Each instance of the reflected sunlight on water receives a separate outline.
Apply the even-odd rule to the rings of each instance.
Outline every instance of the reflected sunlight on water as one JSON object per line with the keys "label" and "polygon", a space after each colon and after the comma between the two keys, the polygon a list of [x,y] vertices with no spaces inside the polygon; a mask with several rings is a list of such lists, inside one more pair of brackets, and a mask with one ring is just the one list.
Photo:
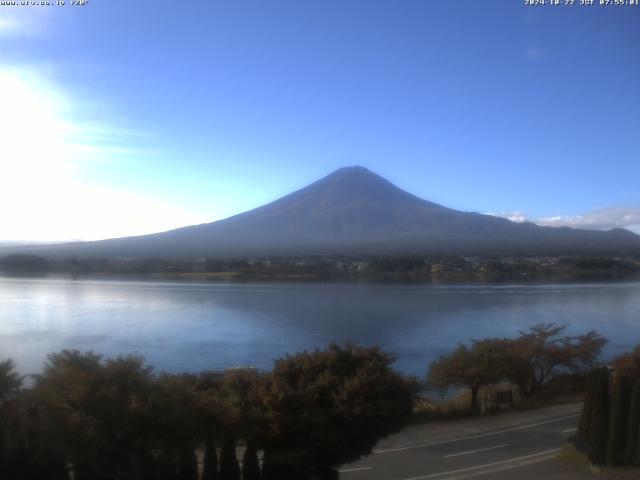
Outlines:
{"label": "reflected sunlight on water", "polygon": [[570,333],[580,333],[594,328],[611,340],[604,353],[610,356],[629,349],[640,341],[640,283],[465,286],[353,284],[233,284],[0,278],[0,358],[12,357],[24,373],[38,372],[47,353],[65,348],[95,351],[106,355],[141,354],[158,369],[173,371],[195,371],[241,365],[252,365],[269,370],[274,358],[287,353],[324,346],[331,341],[381,345],[398,356],[396,367],[406,372],[423,376],[432,360],[461,342],[491,336],[515,336],[519,331],[539,322],[556,322],[567,325]]}

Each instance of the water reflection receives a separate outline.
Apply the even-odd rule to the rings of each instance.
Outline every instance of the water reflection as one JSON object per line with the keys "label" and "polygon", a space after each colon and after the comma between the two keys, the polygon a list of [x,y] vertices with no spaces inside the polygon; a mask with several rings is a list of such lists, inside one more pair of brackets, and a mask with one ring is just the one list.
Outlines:
{"label": "water reflection", "polygon": [[608,355],[627,350],[640,341],[640,283],[536,285],[520,286],[494,285],[457,286],[357,284],[204,284],[1,278],[0,283],[0,357],[12,356],[24,372],[38,371],[47,353],[65,348],[90,349],[108,355],[138,352],[159,368],[172,371],[214,369],[240,364],[269,369],[273,359],[285,353],[324,346],[331,341],[352,341],[367,345],[379,344],[398,355],[397,368],[421,376],[431,361],[460,342],[491,336],[512,336],[536,323],[553,321],[568,325],[575,334],[593,328],[612,340],[606,351]]}

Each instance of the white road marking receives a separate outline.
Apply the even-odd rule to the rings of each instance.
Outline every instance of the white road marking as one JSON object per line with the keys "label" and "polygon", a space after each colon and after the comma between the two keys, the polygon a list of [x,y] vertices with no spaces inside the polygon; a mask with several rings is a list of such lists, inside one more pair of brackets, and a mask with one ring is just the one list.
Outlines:
{"label": "white road marking", "polygon": [[515,468],[521,467],[538,463],[551,460],[556,457],[556,453],[550,455],[537,458],[520,462],[513,464],[506,465],[484,470],[477,472],[468,473],[452,477],[448,477],[444,480],[461,480],[469,478],[492,474],[497,473]]}
{"label": "white road marking", "polygon": [[527,463],[521,461],[544,455],[546,455],[551,458],[562,449],[558,448],[528,455],[495,462],[483,465],[474,466],[450,471],[431,474],[403,479],[404,480],[421,480],[459,473],[467,472],[500,465],[511,464],[515,467]]}
{"label": "white road marking", "polygon": [[574,431],[578,430],[577,429],[577,427],[572,427],[574,428],[567,429],[562,431],[562,433],[568,433]]}
{"label": "white road marking", "polygon": [[371,470],[372,469],[371,465],[366,467],[352,468],[348,469],[344,469],[338,470],[340,473],[344,473],[360,471]]}
{"label": "white road marking", "polygon": [[507,447],[509,445],[507,444],[503,444],[495,446],[472,450],[447,455],[444,455],[444,458],[448,458],[477,453],[483,452],[495,449]]}
{"label": "white road marking", "polygon": [[374,454],[390,453],[412,449],[419,448],[442,445],[463,441],[487,437],[490,436],[515,431],[531,428],[538,426],[561,421],[580,416],[580,414],[575,414],[564,417],[516,427],[480,434],[472,435],[445,441],[411,445],[403,447],[373,450]]}

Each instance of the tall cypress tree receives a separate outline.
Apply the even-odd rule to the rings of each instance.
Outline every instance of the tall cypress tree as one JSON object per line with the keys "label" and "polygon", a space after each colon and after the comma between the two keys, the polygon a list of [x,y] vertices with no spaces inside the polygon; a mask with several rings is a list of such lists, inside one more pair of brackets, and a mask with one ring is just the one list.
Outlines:
{"label": "tall cypress tree", "polygon": [[157,480],[156,471],[157,466],[155,458],[151,452],[147,450],[148,451],[140,452],[139,456],[135,463],[134,468],[134,472],[133,477],[137,480]]}
{"label": "tall cypress tree", "polygon": [[203,471],[201,480],[218,480],[219,477],[218,472],[218,462],[216,448],[215,438],[212,432],[208,432],[205,441],[205,449],[203,461]]}
{"label": "tall cypress tree", "polygon": [[606,461],[606,449],[608,437],[610,396],[609,393],[609,370],[605,365],[599,371],[594,394],[591,420],[589,430],[589,458],[591,462],[597,465],[603,465]]}
{"label": "tall cypress tree", "polygon": [[614,376],[614,385],[611,406],[609,425],[609,434],[607,443],[606,462],[609,465],[619,466],[624,464],[628,421],[629,407],[631,390],[629,386],[630,382],[626,375],[617,372]]}
{"label": "tall cypress tree", "polygon": [[640,467],[640,425],[636,434],[636,443],[635,454],[633,460],[631,464],[633,466]]}
{"label": "tall cypress tree", "polygon": [[158,480],[177,480],[177,461],[176,457],[172,451],[168,449],[163,449],[157,459],[156,466],[156,473]]}
{"label": "tall cypress tree", "polygon": [[254,442],[249,441],[245,450],[243,457],[243,461],[242,476],[243,480],[260,480],[260,471],[258,459],[257,454],[257,450],[256,446]]}
{"label": "tall cypress tree", "polygon": [[262,473],[262,480],[305,480],[308,478],[298,474],[296,467],[299,462],[295,454],[289,454],[285,452],[274,453],[274,452],[265,451],[263,456]]}
{"label": "tall cypress tree", "polygon": [[37,475],[33,478],[46,478],[52,480],[69,480],[70,478],[67,464],[64,457],[59,456],[52,453],[46,453],[42,459],[36,467]]}
{"label": "tall cypress tree", "polygon": [[240,480],[241,477],[239,465],[236,456],[236,444],[235,440],[227,429],[224,430],[222,443],[220,465],[220,480]]}
{"label": "tall cypress tree", "polygon": [[583,443],[588,443],[589,435],[589,430],[593,407],[593,400],[598,371],[597,369],[593,369],[587,374],[586,381],[586,389],[584,402],[578,428],[578,437]]}
{"label": "tall cypress tree", "polygon": [[89,462],[77,461],[79,462],[74,463],[73,468],[73,476],[74,480],[90,480],[95,477],[93,469]]}
{"label": "tall cypress tree", "polygon": [[634,465],[636,457],[636,450],[638,439],[638,434],[640,430],[640,380],[637,380],[634,385],[632,391],[630,402],[627,430],[627,434],[625,454],[625,465]]}
{"label": "tall cypress tree", "polygon": [[190,444],[186,444],[180,451],[178,461],[178,480],[198,480],[197,458],[194,450]]}

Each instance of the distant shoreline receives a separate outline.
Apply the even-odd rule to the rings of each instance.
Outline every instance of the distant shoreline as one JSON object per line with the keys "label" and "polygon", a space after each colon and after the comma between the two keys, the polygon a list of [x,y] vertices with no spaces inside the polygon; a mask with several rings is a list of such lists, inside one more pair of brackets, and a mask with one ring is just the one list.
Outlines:
{"label": "distant shoreline", "polygon": [[1,278],[32,279],[108,280],[149,281],[197,282],[208,283],[218,282],[231,283],[347,283],[376,284],[450,285],[549,284],[611,282],[633,282],[640,281],[640,272],[617,273],[605,272],[565,272],[553,274],[526,274],[468,273],[452,272],[427,275],[378,273],[320,274],[302,273],[280,274],[261,274],[237,272],[196,272],[174,273],[156,272],[142,273],[106,272],[72,273],[68,272],[53,272],[14,274],[0,273]]}
{"label": "distant shoreline", "polygon": [[640,273],[636,272],[627,274],[614,274],[607,272],[598,272],[586,274],[577,272],[573,274],[491,274],[463,273],[453,272],[441,274],[423,275],[392,273],[382,273],[320,274],[302,273],[282,274],[252,274],[237,272],[202,272],[177,274],[155,273],[148,274],[143,277],[149,279],[217,281],[224,280],[235,282],[255,281],[268,283],[276,281],[305,282],[345,281],[351,283],[381,283],[424,284],[460,283],[483,284],[496,284],[517,281],[524,283],[539,283],[543,282],[558,283],[563,283],[579,281],[599,281],[640,280]]}
{"label": "distant shoreline", "polygon": [[554,283],[627,280],[640,279],[640,258],[632,257],[579,256],[575,257],[423,257],[419,256],[375,257],[368,256],[346,257],[285,257],[175,260],[158,258],[138,259],[120,258],[68,259],[56,261],[33,255],[11,255],[0,259],[0,271],[6,275],[25,276],[63,275],[72,278],[125,278],[179,281],[228,282],[331,282],[429,284],[455,284]]}

